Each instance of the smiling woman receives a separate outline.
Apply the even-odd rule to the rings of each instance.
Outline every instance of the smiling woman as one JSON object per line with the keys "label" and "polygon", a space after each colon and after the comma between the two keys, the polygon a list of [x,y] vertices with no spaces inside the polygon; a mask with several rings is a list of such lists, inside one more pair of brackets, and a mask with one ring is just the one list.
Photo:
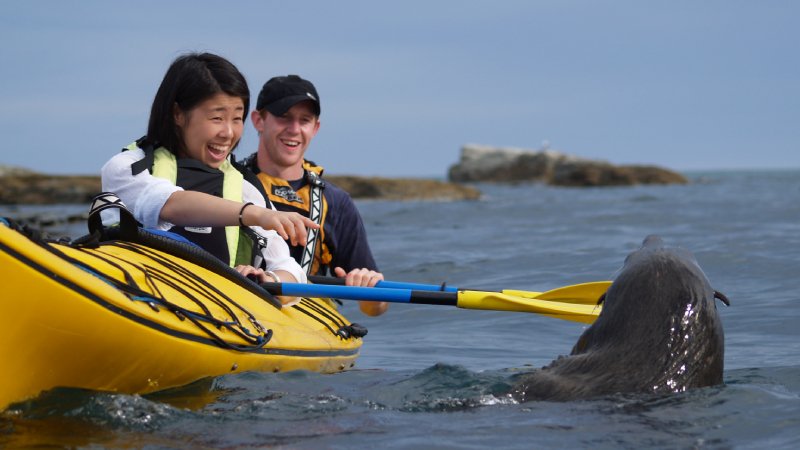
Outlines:
{"label": "smiling woman", "polygon": [[306,281],[305,274],[290,255],[285,238],[294,243],[306,241],[306,228],[317,228],[316,224],[299,214],[276,211],[268,201],[254,175],[236,163],[231,154],[240,141],[249,107],[250,94],[245,78],[232,63],[217,55],[192,53],[177,58],[168,69],[153,101],[147,134],[110,159],[102,169],[102,190],[116,194],[132,211],[136,219],[146,227],[172,231],[201,246],[245,275],[254,275],[262,281]]}

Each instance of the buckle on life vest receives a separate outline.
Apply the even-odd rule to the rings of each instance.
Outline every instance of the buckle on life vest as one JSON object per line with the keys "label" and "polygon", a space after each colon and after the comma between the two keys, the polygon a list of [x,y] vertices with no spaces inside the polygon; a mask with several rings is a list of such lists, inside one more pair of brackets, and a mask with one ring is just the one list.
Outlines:
{"label": "buckle on life vest", "polygon": [[316,173],[309,170],[305,170],[307,182],[313,186],[323,189],[325,188],[325,181],[319,177]]}

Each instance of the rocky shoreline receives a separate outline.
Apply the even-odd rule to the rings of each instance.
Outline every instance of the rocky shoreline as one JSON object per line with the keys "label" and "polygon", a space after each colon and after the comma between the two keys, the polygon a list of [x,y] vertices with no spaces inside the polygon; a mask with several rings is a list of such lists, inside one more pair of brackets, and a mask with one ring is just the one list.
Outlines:
{"label": "rocky shoreline", "polygon": [[[0,205],[23,205],[72,204],[89,203],[92,197],[101,191],[100,176],[80,175],[50,175],[38,173],[26,169],[0,165]],[[481,192],[476,188],[457,183],[428,179],[343,176],[326,176],[325,179],[337,185],[349,193],[354,199],[421,200],[447,201],[454,200],[475,200],[481,197]]]}
{"label": "rocky shoreline", "polygon": [[[462,147],[460,161],[449,168],[448,181],[420,178],[391,178],[336,175],[326,175],[325,179],[339,186],[356,199],[449,201],[458,200],[477,200],[482,194],[472,183],[513,183],[528,182],[571,187],[624,186],[643,184],[685,184],[689,181],[679,173],[655,166],[613,165],[607,162],[582,158],[551,150],[533,150],[485,146],[470,144]],[[23,168],[0,165],[0,205],[88,204],[93,196],[101,191],[100,176],[84,175],[53,175],[39,173]]]}

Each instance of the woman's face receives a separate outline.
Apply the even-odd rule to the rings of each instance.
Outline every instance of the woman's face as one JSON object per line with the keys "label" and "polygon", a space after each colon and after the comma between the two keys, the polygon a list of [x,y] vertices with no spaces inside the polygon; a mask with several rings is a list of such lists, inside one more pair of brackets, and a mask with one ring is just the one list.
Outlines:
{"label": "woman's face", "polygon": [[174,113],[174,119],[180,131],[185,147],[177,151],[179,157],[196,159],[213,168],[219,168],[239,141],[243,131],[244,103],[241,98],[228,95],[224,93],[219,93],[202,102],[192,109],[185,112],[180,110],[176,105]]}

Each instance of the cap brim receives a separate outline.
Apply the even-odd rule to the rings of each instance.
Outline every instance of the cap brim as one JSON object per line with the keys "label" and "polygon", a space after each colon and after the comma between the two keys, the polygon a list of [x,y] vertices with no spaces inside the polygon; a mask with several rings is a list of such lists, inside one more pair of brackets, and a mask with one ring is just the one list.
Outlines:
{"label": "cap brim", "polygon": [[282,116],[293,106],[301,102],[306,101],[313,103],[316,115],[320,115],[320,106],[318,102],[311,98],[305,95],[296,95],[283,98],[277,101],[265,106],[265,109],[275,116]]}

